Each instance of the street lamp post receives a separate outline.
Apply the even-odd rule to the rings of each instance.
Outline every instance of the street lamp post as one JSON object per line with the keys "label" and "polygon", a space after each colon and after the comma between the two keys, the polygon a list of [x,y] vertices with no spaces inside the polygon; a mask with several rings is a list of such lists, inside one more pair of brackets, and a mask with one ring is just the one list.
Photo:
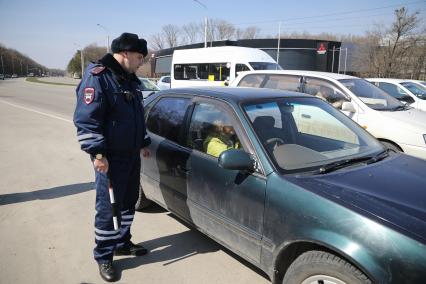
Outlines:
{"label": "street lamp post", "polygon": [[110,53],[110,49],[109,38],[109,33],[108,29],[104,26],[100,24],[97,24],[97,26],[98,26],[104,30],[105,30],[105,31],[107,34],[107,52]]}
{"label": "street lamp post", "polygon": [[[205,17],[204,22],[204,47],[207,48],[207,39],[208,23],[208,17]],[[201,6],[207,10],[207,6],[201,2],[197,0],[192,0],[197,3]]]}

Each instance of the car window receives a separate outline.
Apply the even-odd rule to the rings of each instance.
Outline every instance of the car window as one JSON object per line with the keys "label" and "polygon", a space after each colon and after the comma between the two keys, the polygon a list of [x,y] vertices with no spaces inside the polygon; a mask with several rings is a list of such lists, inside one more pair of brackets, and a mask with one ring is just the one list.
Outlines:
{"label": "car window", "polygon": [[226,112],[226,110],[216,105],[209,103],[196,103],[192,116],[187,139],[187,145],[191,148],[203,152],[212,156],[217,157],[224,151],[228,149],[241,149],[243,148],[234,128],[235,122],[231,115]]}
{"label": "car window", "polygon": [[158,135],[177,143],[179,143],[179,135],[181,134],[184,117],[190,100],[187,98],[170,98],[166,97],[160,99],[150,110],[147,119],[147,129],[152,132]]}
{"label": "car window", "polygon": [[402,82],[401,85],[403,85],[405,87],[417,97],[423,100],[426,100],[426,87],[420,84],[418,84],[411,82]]}
{"label": "car window", "polygon": [[344,102],[350,101],[335,85],[324,80],[313,78],[307,78],[304,87],[304,92],[314,96],[318,97],[334,106],[336,109],[341,109]]}
{"label": "car window", "polygon": [[[285,172],[294,172],[312,170],[332,162],[361,157],[384,150],[382,145],[344,114],[319,99],[305,97],[307,98],[289,98],[269,99],[244,104],[243,108],[247,115],[259,140],[274,163]],[[281,120],[280,126],[274,123],[277,119]],[[275,113],[274,117],[270,114]]]}
{"label": "car window", "polygon": [[230,73],[230,69],[227,63],[202,63],[198,64],[194,63],[195,64],[174,64],[174,79],[179,80],[197,80],[220,81],[225,81],[229,77]]}
{"label": "car window", "polygon": [[385,92],[373,84],[363,79],[355,78],[357,79],[343,79],[337,80],[342,84],[348,89],[363,102],[369,107],[375,110],[397,110],[404,106],[403,104],[393,97],[389,95]]}
{"label": "car window", "polygon": [[159,88],[152,82],[147,79],[141,78],[139,78],[141,82],[140,87],[142,91],[159,91]]}
{"label": "car window", "polygon": [[252,70],[282,70],[281,66],[276,63],[266,62],[249,62],[250,66],[254,69]]}
{"label": "car window", "polygon": [[235,77],[239,76],[238,75],[238,72],[246,71],[250,71],[250,68],[245,64],[236,64],[235,67]]}
{"label": "car window", "polygon": [[284,90],[290,91],[301,92],[300,76],[284,75],[269,75],[263,87],[268,88]]}
{"label": "car window", "polygon": [[248,75],[247,75],[243,78],[241,80],[238,85],[238,86],[243,87],[257,87],[257,88],[261,87],[261,85],[266,75],[262,74],[250,74]]}
{"label": "car window", "polygon": [[378,82],[374,84],[380,88],[390,95],[401,101],[403,101],[411,104],[412,103],[414,102],[414,99],[409,96],[403,89],[396,85],[390,83],[384,82]]}
{"label": "car window", "polygon": [[170,83],[171,81],[170,77],[168,75],[166,78],[165,76],[162,80],[162,82],[166,83]]}

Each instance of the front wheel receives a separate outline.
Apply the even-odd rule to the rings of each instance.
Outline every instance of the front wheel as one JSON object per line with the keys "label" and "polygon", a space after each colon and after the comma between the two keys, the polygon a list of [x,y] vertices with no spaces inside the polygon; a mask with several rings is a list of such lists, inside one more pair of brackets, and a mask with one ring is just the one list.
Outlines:
{"label": "front wheel", "polygon": [[370,284],[372,283],[365,274],[349,263],[337,256],[323,251],[308,251],[299,256],[290,266],[285,275],[282,284],[317,284],[321,283],[328,284]]}
{"label": "front wheel", "polygon": [[397,146],[391,143],[385,141],[381,141],[381,142],[387,150],[388,149],[389,149],[395,152],[402,152],[402,150]]}
{"label": "front wheel", "polygon": [[140,211],[150,206],[152,202],[151,200],[147,199],[143,191],[143,189],[141,185],[140,185],[139,189],[139,193],[137,202],[135,206],[135,210]]}

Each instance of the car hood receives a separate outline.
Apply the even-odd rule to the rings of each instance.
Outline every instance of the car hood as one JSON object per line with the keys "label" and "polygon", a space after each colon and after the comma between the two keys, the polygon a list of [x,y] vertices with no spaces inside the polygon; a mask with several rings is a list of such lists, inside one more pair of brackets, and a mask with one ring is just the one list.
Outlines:
{"label": "car hood", "polygon": [[357,166],[350,169],[346,168],[332,173],[305,178],[299,177],[297,183],[307,189],[330,199],[379,222],[405,233],[426,244],[426,161],[402,154],[392,154],[391,156],[379,162],[365,166]]}
{"label": "car hood", "polygon": [[408,126],[406,127],[412,128],[416,131],[422,134],[426,134],[426,112],[415,109],[408,109],[410,110],[392,111],[380,111],[381,114],[386,117],[390,118],[394,120],[403,122]]}

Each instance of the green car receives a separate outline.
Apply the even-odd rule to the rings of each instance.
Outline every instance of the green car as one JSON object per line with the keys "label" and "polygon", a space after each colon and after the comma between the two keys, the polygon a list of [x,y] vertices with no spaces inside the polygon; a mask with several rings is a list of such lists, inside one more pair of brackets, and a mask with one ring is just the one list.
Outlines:
{"label": "green car", "polygon": [[137,206],[141,209],[154,201],[267,273],[273,283],[424,283],[426,278],[426,161],[386,149],[373,137],[349,118],[322,100],[308,95],[277,90],[244,88],[216,88],[192,89],[188,88],[161,91],[147,98],[145,106],[146,129],[153,142],[149,147],[150,155],[142,155],[140,199]]}

